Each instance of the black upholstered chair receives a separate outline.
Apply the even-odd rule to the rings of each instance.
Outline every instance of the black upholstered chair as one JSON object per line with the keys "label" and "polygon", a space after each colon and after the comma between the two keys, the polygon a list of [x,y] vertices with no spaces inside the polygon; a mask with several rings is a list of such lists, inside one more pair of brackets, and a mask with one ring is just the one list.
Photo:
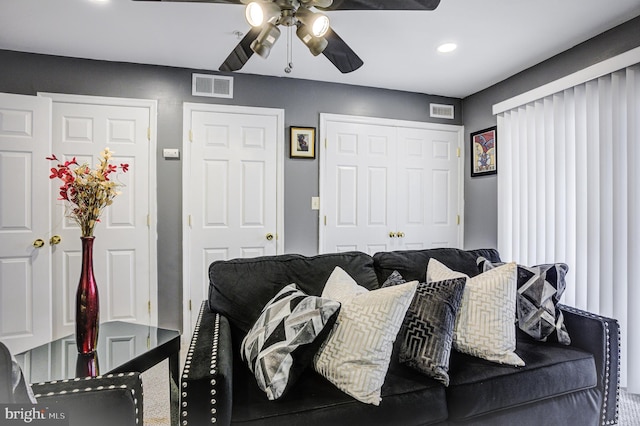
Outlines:
{"label": "black upholstered chair", "polygon": [[[14,404],[17,412],[23,411],[33,404],[46,415],[59,419],[63,417],[70,426],[125,425],[143,425],[143,398],[141,377],[139,373],[125,373],[31,384],[25,382],[21,369],[5,345],[0,342],[0,404]],[[12,412],[11,405],[7,405],[7,409]]]}

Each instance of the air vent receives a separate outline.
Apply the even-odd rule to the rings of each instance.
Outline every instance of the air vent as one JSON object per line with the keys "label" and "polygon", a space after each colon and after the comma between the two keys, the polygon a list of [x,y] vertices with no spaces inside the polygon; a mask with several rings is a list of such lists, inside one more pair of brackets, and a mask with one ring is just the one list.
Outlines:
{"label": "air vent", "polygon": [[192,96],[200,96],[224,98],[233,98],[233,77],[201,74],[194,74],[192,76]]}
{"label": "air vent", "polygon": [[430,103],[430,117],[435,118],[454,119],[454,105],[436,104]]}

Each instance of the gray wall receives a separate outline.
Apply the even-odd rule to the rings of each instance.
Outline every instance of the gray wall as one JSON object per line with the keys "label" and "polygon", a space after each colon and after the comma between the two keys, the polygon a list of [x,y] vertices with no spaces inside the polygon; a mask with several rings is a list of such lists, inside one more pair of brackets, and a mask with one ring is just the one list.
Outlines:
{"label": "gray wall", "polygon": [[[467,142],[464,155],[468,160],[470,153],[470,133],[496,125],[497,119],[492,114],[492,105],[570,74],[599,62],[640,46],[640,16],[629,21],[556,56],[509,78],[487,89],[463,99],[464,122]],[[497,175],[470,178],[470,162],[467,161],[465,172],[465,211],[474,213],[465,215],[465,248],[497,247]],[[498,157],[500,149],[500,134],[498,134]]]}
{"label": "gray wall", "polygon": [[[161,157],[162,148],[182,148],[182,102],[214,103],[279,108],[285,109],[286,138],[288,143],[289,126],[319,127],[319,114],[323,112],[455,124],[461,124],[461,100],[420,94],[312,81],[238,74],[234,81],[234,100],[191,97],[191,74],[194,70],[56,57],[0,50],[0,92],[34,95],[39,91],[74,94],[152,99],[158,100],[157,176],[158,198],[158,231],[159,323],[164,326],[178,327],[181,320],[182,283],[181,244],[181,161],[166,161]],[[318,160],[290,159],[285,148],[285,251],[306,254],[317,254],[318,238],[318,213],[311,210],[311,196],[318,196]],[[429,119],[429,102],[453,104],[457,115],[455,120]]]}

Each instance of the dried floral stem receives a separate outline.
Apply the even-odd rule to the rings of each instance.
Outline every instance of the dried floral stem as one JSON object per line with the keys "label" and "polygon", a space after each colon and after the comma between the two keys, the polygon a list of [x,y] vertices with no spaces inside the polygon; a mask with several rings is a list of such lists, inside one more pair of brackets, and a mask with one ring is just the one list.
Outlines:
{"label": "dried floral stem", "polygon": [[[67,201],[67,216],[74,220],[79,226],[83,237],[93,236],[95,225],[99,220],[104,208],[112,204],[115,197],[120,194],[117,190],[122,184],[109,180],[109,175],[117,171],[118,167],[109,163],[113,153],[108,147],[100,153],[101,158],[99,166],[92,170],[88,164],[78,164],[75,157],[71,161],[67,161],[63,164],[58,163],[51,171],[50,179],[59,178],[64,183],[60,187],[60,200]],[[126,173],[129,169],[129,164],[120,164],[119,168]],[[59,161],[56,156],[46,157],[52,161]]]}

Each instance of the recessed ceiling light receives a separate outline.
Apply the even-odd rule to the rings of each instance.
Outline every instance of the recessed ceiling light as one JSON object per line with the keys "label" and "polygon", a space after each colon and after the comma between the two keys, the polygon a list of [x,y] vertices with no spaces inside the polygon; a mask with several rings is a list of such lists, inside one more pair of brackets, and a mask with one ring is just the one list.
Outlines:
{"label": "recessed ceiling light", "polygon": [[438,52],[443,53],[448,53],[452,52],[457,49],[457,44],[453,43],[444,43],[437,47]]}

